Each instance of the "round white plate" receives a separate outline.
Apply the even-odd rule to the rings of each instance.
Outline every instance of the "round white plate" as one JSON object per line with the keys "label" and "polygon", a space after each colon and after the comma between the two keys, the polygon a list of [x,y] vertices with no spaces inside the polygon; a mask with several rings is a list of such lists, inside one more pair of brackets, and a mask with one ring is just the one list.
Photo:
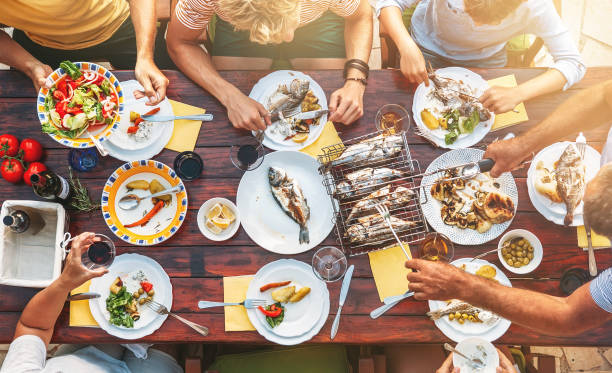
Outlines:
{"label": "round white plate", "polygon": [[263,314],[257,309],[248,309],[247,314],[251,322],[258,332],[269,341],[284,345],[295,345],[309,340],[319,332],[328,318],[330,306],[329,294],[326,284],[315,276],[310,265],[303,262],[291,259],[282,259],[267,264],[258,271],[251,282],[247,291],[247,298],[265,299],[272,302],[271,295],[272,289],[263,293],[259,292],[260,287],[270,282],[293,281],[288,286],[296,285],[296,289],[303,286],[311,287],[311,292],[298,303],[285,303],[285,315],[282,323],[273,329],[267,323]]}
{"label": "round white plate", "polygon": [[457,344],[456,349],[465,355],[470,358],[477,358],[485,364],[484,370],[482,369],[474,370],[465,359],[457,354],[453,354],[453,366],[459,368],[461,373],[496,373],[497,368],[499,365],[499,356],[495,346],[491,343],[480,338],[473,337],[464,340]]}
{"label": "round white plate", "polygon": [[168,276],[159,263],[148,257],[137,254],[124,254],[116,257],[107,274],[101,277],[92,279],[89,291],[100,293],[101,297],[89,300],[89,304],[92,315],[101,328],[111,335],[124,339],[138,339],[151,334],[158,329],[166,319],[168,315],[160,315],[154,312],[145,305],[138,305],[141,318],[134,323],[134,328],[120,327],[109,323],[110,314],[106,309],[106,300],[110,292],[110,286],[117,277],[122,278],[127,289],[131,293],[139,289],[139,282],[130,277],[141,269],[147,278],[153,285],[155,292],[153,299],[165,306],[170,310],[172,306],[172,285]]}
{"label": "round white plate", "polygon": [[[456,342],[459,342],[468,337],[477,336],[490,342],[494,341],[503,335],[507,331],[511,324],[509,320],[502,318],[490,325],[486,325],[482,323],[465,322],[464,324],[449,320],[446,316],[435,321],[435,325],[441,330],[444,335]],[[496,269],[496,275],[495,279],[502,285],[512,287],[509,279],[497,266],[484,260],[477,259],[470,263],[471,258],[461,258],[450,263],[457,267],[466,264],[466,271],[470,273],[475,273],[477,269],[484,265],[490,265]],[[428,303],[430,311],[440,309],[446,305],[446,301],[430,300]]]}
{"label": "round white plate", "polygon": [[[571,142],[566,141],[553,144],[541,150],[533,159],[529,168],[527,184],[529,196],[532,203],[538,212],[547,219],[559,225],[564,225],[564,219],[567,211],[565,203],[557,203],[553,202],[545,196],[537,192],[535,188],[536,167],[538,162],[542,161],[550,167],[557,161],[566,148]],[[593,148],[587,145],[585,153],[585,163],[586,167],[585,184],[594,178],[600,167],[600,163],[601,155]],[[574,218],[571,226],[578,226],[583,225],[583,208],[584,204],[582,200],[574,211]]]}
{"label": "round white plate", "polygon": [[[262,164],[256,170],[245,172],[238,187],[236,202],[241,218],[243,228],[251,239],[260,246],[267,250],[280,254],[295,254],[307,251],[319,245],[329,234],[334,227],[332,203],[323,184],[323,178],[318,172],[319,164],[315,159],[303,153],[291,151],[277,151],[266,155]],[[308,224],[310,242],[302,244],[298,241],[300,227],[294,220],[285,213],[272,195],[268,177],[268,170],[271,166],[283,168],[287,171],[288,175],[298,182],[310,208],[310,217]]]}
{"label": "round white plate", "polygon": [[[249,97],[257,101],[266,107],[268,103],[268,99],[276,90],[280,84],[289,84],[292,80],[297,78],[310,80],[310,84],[309,88],[319,100],[320,109],[328,109],[326,97],[325,93],[318,83],[311,77],[298,71],[286,70],[280,70],[269,74],[258,81],[253,87]],[[313,143],[320,136],[327,121],[327,113],[319,118],[319,124],[315,126],[311,126],[308,139],[302,143],[296,143],[291,140],[286,140],[272,134],[267,129],[264,133],[263,145],[274,150],[299,150]]]}
{"label": "round white plate", "polygon": [[[429,88],[422,82],[417,88],[414,95],[412,110],[415,123],[421,132],[427,134],[428,139],[432,141],[438,146],[444,148],[455,149],[466,148],[474,145],[484,138],[490,130],[495,120],[495,114],[491,113],[490,120],[479,123],[471,134],[461,134],[453,144],[447,145],[445,141],[446,130],[442,129],[431,130],[423,123],[420,112],[425,109],[431,109],[437,101],[428,97],[433,88],[433,84],[430,80]],[[434,71],[440,76],[462,81],[471,87],[475,90],[474,96],[478,97],[484,93],[489,87],[488,83],[480,75],[461,67],[448,67]]]}
{"label": "round white plate", "polygon": [[[240,225],[240,214],[235,204],[226,198],[215,197],[215,198],[210,199],[203,204],[198,211],[197,220],[198,227],[201,233],[210,240],[217,241],[224,241],[232,237],[237,231]],[[216,203],[220,203],[229,207],[234,214],[236,219],[230,224],[230,226],[219,234],[214,233],[206,227],[206,214]]]}
{"label": "round white plate", "polygon": [[126,162],[130,162],[145,159],[152,159],[162,151],[170,140],[172,136],[172,131],[164,131],[160,137],[149,147],[138,150],[129,150],[118,148],[109,141],[103,143],[103,147],[108,151],[109,155],[115,158]]}
{"label": "round white plate", "polygon": [[[468,228],[462,229],[458,227],[445,224],[442,220],[440,213],[442,204],[431,196],[431,184],[440,177],[439,173],[423,177],[421,185],[424,185],[424,191],[427,197],[427,202],[421,205],[423,212],[428,222],[434,230],[447,236],[452,242],[463,245],[476,245],[488,242],[496,238],[504,232],[510,225],[513,219],[511,219],[501,224],[494,224],[487,232],[483,233]],[[484,153],[482,150],[470,148],[449,151],[436,158],[427,168],[426,173],[434,171],[438,169],[446,168],[471,162],[481,160]],[[495,179],[500,185],[499,191],[508,195],[514,203],[515,207],[515,216],[518,206],[518,191],[513,176],[508,172]],[[480,175],[473,180],[484,180],[484,176]],[[497,191],[493,186],[488,186],[486,190]],[[466,211],[470,207],[467,202],[462,211]],[[465,192],[472,189],[466,186]]]}
{"label": "round white plate", "polygon": [[174,115],[171,104],[167,98],[157,105],[153,106],[146,105],[148,100],[146,97],[135,101],[127,100],[125,106],[124,113],[117,128],[109,138],[109,142],[115,147],[122,150],[126,150],[131,152],[148,148],[156,144],[161,137],[167,137],[168,132],[171,138],[174,127],[174,121],[158,122],[151,122],[153,125],[153,130],[151,136],[144,141],[136,141],[133,135],[129,135],[126,130],[134,124],[130,120],[129,112],[133,111],[142,115],[156,107],[160,107],[160,111],[155,115]]}

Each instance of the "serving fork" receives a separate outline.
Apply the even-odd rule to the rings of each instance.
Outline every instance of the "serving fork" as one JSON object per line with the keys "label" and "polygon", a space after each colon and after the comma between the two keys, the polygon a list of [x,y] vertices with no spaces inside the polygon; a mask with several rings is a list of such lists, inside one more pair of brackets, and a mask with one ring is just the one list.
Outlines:
{"label": "serving fork", "polygon": [[392,233],[405,255],[407,259],[411,260],[411,256],[408,253],[403,244],[397,235],[392,225],[390,217],[390,213],[387,206],[379,202],[377,202],[374,206],[389,227]]}
{"label": "serving fork", "polygon": [[161,315],[169,315],[177,319],[185,324],[189,326],[203,336],[207,336],[209,333],[209,329],[196,323],[190,321],[169,311],[166,306],[155,301],[153,300],[145,303],[148,308]]}
{"label": "serving fork", "polygon": [[207,308],[223,306],[237,306],[241,305],[248,309],[255,308],[259,306],[264,307],[268,305],[266,300],[256,299],[246,299],[242,302],[230,303],[221,302],[203,301],[198,301],[198,306],[200,309]]}
{"label": "serving fork", "polygon": [[[594,277],[597,275],[597,267],[592,243],[591,230],[590,225],[583,213],[583,221],[587,238],[588,248],[588,267],[590,275]],[[584,163],[586,148],[586,139],[581,131],[575,142],[577,148]]]}

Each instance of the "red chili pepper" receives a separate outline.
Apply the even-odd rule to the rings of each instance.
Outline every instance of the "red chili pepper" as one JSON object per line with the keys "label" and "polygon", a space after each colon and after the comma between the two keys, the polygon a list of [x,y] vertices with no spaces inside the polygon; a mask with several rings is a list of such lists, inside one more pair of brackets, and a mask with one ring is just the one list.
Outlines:
{"label": "red chili pepper", "polygon": [[269,283],[261,287],[260,288],[260,292],[263,292],[270,289],[274,288],[288,285],[291,281],[282,281],[284,282]]}
{"label": "red chili pepper", "polygon": [[140,284],[143,290],[147,293],[148,293],[153,289],[153,285],[150,283],[146,281],[142,281]]}
{"label": "red chili pepper", "polygon": [[156,204],[143,218],[133,223],[124,226],[125,228],[129,228],[137,226],[141,226],[144,225],[150,221],[152,217],[158,213],[160,209],[164,206],[164,201],[160,200]]}
{"label": "red chili pepper", "polygon": [[158,107],[156,108],[155,108],[144,114],[142,114],[146,116],[149,115],[153,115],[159,112],[160,110],[160,108]]}
{"label": "red chili pepper", "polygon": [[144,119],[140,118],[142,117],[137,117],[139,118],[136,118],[134,122],[134,126],[138,127],[139,124],[145,121],[144,120]]}
{"label": "red chili pepper", "polygon": [[66,99],[66,95],[61,91],[58,89],[56,89],[53,93],[53,98],[57,101],[61,101],[65,99]]}
{"label": "red chili pepper", "polygon": [[273,318],[277,317],[281,314],[282,310],[281,308],[276,307],[276,305],[271,305],[269,310],[264,309],[262,306],[258,306],[258,309],[265,315]]}
{"label": "red chili pepper", "polygon": [[137,132],[139,128],[139,127],[135,125],[136,126],[132,126],[128,127],[127,132],[129,134],[133,134]]}

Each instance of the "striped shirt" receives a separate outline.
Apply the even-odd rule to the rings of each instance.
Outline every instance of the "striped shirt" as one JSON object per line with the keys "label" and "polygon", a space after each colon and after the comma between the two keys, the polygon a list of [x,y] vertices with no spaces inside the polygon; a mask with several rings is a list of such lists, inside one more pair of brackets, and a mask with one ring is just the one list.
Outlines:
{"label": "striped shirt", "polygon": [[598,306],[607,312],[612,313],[612,268],[608,268],[608,269],[604,271],[590,283],[590,292],[593,299]]}
{"label": "striped shirt", "polygon": [[[232,23],[231,16],[226,13],[220,7],[217,0],[179,0],[176,7],[176,14],[178,19],[186,28],[199,30],[205,28],[214,14],[218,16],[226,22]],[[347,17],[353,14],[360,3],[360,0],[300,0],[300,27],[318,18],[324,13],[329,10],[342,17]]]}

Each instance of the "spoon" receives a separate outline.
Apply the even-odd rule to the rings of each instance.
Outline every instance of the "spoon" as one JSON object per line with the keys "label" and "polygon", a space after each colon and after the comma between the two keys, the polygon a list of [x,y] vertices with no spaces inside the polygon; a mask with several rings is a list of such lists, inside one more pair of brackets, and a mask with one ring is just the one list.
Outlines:
{"label": "spoon", "polygon": [[123,197],[119,200],[118,205],[121,209],[126,210],[132,210],[136,208],[143,199],[156,197],[168,194],[176,193],[181,190],[180,184],[172,188],[164,190],[154,194],[149,194],[143,197],[139,197],[134,194],[128,194]]}
{"label": "spoon", "polygon": [[449,344],[445,342],[444,347],[447,351],[455,353],[467,360],[470,365],[471,365],[473,369],[475,367],[480,369],[485,368],[484,364],[480,359],[476,358],[473,359],[469,358],[465,355],[457,350]]}

